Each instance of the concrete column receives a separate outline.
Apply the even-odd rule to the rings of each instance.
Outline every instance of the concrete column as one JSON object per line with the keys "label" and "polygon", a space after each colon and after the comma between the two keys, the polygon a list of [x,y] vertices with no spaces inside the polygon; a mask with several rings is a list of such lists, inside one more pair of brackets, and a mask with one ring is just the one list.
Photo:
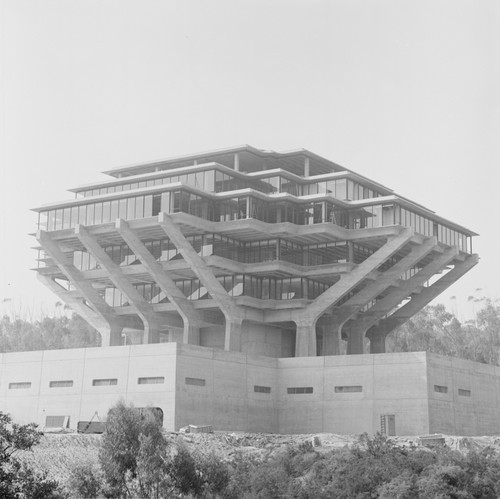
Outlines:
{"label": "concrete column", "polygon": [[348,254],[347,261],[350,263],[354,263],[354,245],[352,241],[348,241],[347,244],[347,250]]}
{"label": "concrete column", "polygon": [[359,354],[364,354],[364,339],[366,331],[365,327],[356,328],[352,327],[348,333],[347,352],[348,355]]}
{"label": "concrete column", "polygon": [[347,349],[347,355],[362,354],[364,353],[364,345],[363,341],[364,335],[359,331],[351,331],[348,336]]}
{"label": "concrete column", "polygon": [[239,153],[235,153],[234,156],[234,169],[235,171],[239,171],[240,168],[239,167],[240,161],[239,163],[240,158]]}
{"label": "concrete column", "polygon": [[383,329],[376,327],[378,326],[373,326],[368,330],[367,334],[366,334],[370,341],[370,353],[374,354],[377,353],[386,353],[386,344],[385,342],[387,334]]}
{"label": "concrete column", "polygon": [[328,325],[319,326],[322,331],[322,356],[333,355],[340,355],[340,342],[339,338],[340,334],[339,328],[334,324]]}
{"label": "concrete column", "polygon": [[203,321],[203,316],[189,301],[182,293],[176,285],[173,279],[164,270],[162,266],[152,255],[126,221],[119,219],[116,222],[116,229],[147,270],[167,296],[169,300],[174,306],[183,319],[184,327],[183,343],[199,344],[199,329],[200,325]]}
{"label": "concrete column", "polygon": [[310,161],[308,157],[307,156],[304,160],[304,177],[309,177],[310,175]]}
{"label": "concrete column", "polygon": [[[75,234],[81,242],[101,266],[104,269],[108,272],[109,278],[113,283],[127,298],[131,306],[143,322],[144,330],[143,343],[159,342],[160,317],[154,311],[151,305],[144,298],[133,286],[121,269],[109,256],[98,243],[95,237],[83,226],[77,225],[74,230]],[[180,321],[176,318],[175,322],[177,327]]]}
{"label": "concrete column", "polygon": [[316,333],[316,328],[315,321],[304,322],[296,321],[296,338],[295,357],[317,356]]}
{"label": "concrete column", "polygon": [[200,344],[200,328],[193,324],[188,321],[184,321],[183,338],[183,343],[187,344],[198,345]]}
{"label": "concrete column", "polygon": [[160,325],[155,321],[148,320],[150,321],[143,321],[144,325],[143,343],[148,344],[155,343],[159,343],[159,329]]}
{"label": "concrete column", "polygon": [[122,345],[122,334],[123,328],[122,326],[114,324],[107,328],[100,328],[99,332],[101,336],[101,346],[118,346]]}
{"label": "concrete column", "polygon": [[240,319],[228,319],[226,316],[225,333],[225,350],[232,351],[241,351],[242,332],[243,326],[242,328],[243,321]]}
{"label": "concrete column", "polygon": [[222,285],[217,279],[202,257],[198,255],[179,229],[168,215],[161,213],[159,216],[159,223],[169,238],[174,243],[202,284],[206,287],[212,298],[216,301],[226,320],[225,333],[225,349],[240,351],[241,347],[241,325],[243,321],[242,315],[243,311],[234,302]]}

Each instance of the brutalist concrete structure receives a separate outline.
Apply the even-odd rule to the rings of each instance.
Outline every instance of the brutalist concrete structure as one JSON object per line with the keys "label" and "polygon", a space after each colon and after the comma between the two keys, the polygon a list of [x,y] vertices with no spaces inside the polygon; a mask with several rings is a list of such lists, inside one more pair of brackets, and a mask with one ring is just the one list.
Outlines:
{"label": "brutalist concrete structure", "polygon": [[318,433],[327,432],[346,434],[382,432],[391,435],[419,435],[433,433],[480,435],[500,433],[500,368],[459,359],[453,359],[423,352],[277,358],[252,355],[212,348],[169,342],[171,343],[80,349],[9,353],[0,354],[0,410],[11,413],[16,420],[25,423],[33,421],[44,427],[65,427],[75,430],[79,421],[104,420],[109,408],[121,398],[139,408],[156,407],[163,415],[163,425],[168,430],[176,430],[187,425],[212,425],[215,430],[227,430],[278,433]]}
{"label": "brutalist concrete structure", "polygon": [[471,252],[473,232],[446,219],[374,182],[306,150],[277,153],[244,146],[110,170],[110,180],[74,189],[75,199],[38,208],[39,279],[101,333],[103,346],[170,341],[278,358],[385,352],[385,336],[426,305],[477,263],[478,257]]}
{"label": "brutalist concrete structure", "polygon": [[499,368],[418,353],[385,354],[385,337],[478,263],[472,251],[473,232],[446,219],[374,182],[306,150],[278,153],[245,146],[110,170],[110,180],[74,189],[75,199],[38,208],[38,278],[101,333],[102,348],[0,354],[0,409],[12,413],[17,420],[72,428],[98,414],[102,417],[120,397],[138,406],[160,408],[164,426],[172,431],[187,424],[211,424],[216,429],[295,433],[314,432],[412,434],[435,432],[474,434],[498,433],[500,408]]}

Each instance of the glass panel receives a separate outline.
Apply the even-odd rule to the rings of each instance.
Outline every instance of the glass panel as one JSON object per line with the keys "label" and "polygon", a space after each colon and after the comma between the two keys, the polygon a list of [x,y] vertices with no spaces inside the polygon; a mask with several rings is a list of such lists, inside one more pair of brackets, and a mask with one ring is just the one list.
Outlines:
{"label": "glass panel", "polygon": [[111,210],[110,214],[111,218],[111,222],[113,222],[118,218],[119,208],[119,201],[117,200],[113,200],[111,203]]}
{"label": "glass panel", "polygon": [[144,197],[144,217],[151,217],[152,215],[152,196],[150,195],[148,195]]}
{"label": "glass panel", "polygon": [[62,209],[58,209],[56,210],[55,211],[55,230],[61,230],[63,226],[63,211]]}
{"label": "glass panel", "polygon": [[152,215],[155,216],[159,214],[161,210],[161,195],[159,194],[155,194],[154,196],[153,194],[152,205]]}
{"label": "glass panel", "polygon": [[111,219],[110,217],[111,213],[111,202],[109,201],[105,201],[103,204],[102,219],[102,223],[109,223]]}
{"label": "glass panel", "polygon": [[70,227],[71,215],[71,208],[68,207],[63,209],[63,229],[66,229]]}
{"label": "glass panel", "polygon": [[96,203],[95,205],[94,218],[94,222],[95,224],[99,224],[102,223],[103,204],[101,203]]}

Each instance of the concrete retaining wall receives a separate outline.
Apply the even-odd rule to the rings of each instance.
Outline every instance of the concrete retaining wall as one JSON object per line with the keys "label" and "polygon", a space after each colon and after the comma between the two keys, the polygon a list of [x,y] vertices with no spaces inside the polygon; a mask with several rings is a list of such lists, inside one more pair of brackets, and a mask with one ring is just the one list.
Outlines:
{"label": "concrete retaining wall", "polygon": [[[400,435],[411,435],[438,432],[467,435],[500,433],[500,371],[495,367],[423,353],[385,354],[291,358],[274,358],[175,343],[0,354],[0,410],[11,413],[17,421],[24,423],[34,421],[44,428],[47,416],[69,416],[71,429],[76,427],[78,421],[91,419],[95,412],[103,419],[108,409],[121,398],[137,407],[160,407],[164,413],[164,426],[171,431],[189,424],[200,425],[210,424],[217,430],[242,430],[255,432],[304,433],[331,432],[343,434],[381,431],[381,417],[388,430]],[[388,416],[392,422],[392,430],[387,427]]]}

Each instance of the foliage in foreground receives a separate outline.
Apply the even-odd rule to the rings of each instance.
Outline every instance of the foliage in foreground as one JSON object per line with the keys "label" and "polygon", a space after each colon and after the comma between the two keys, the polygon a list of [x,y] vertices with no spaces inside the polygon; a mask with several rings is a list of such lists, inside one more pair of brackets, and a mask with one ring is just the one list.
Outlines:
{"label": "foliage in foreground", "polygon": [[21,498],[34,499],[54,499],[63,497],[56,482],[48,479],[45,474],[38,473],[19,461],[16,456],[17,451],[29,450],[40,441],[42,433],[38,431],[36,424],[21,425],[14,423],[9,415],[0,412],[0,498],[5,499],[17,499]]}
{"label": "foliage in foreground", "polygon": [[180,440],[175,444],[167,444],[158,421],[147,415],[143,418],[131,407],[121,403],[113,408],[108,419],[108,428],[103,440],[100,456],[100,468],[90,469],[88,463],[82,465],[82,470],[75,470],[73,480],[69,487],[71,497],[169,498],[174,497],[216,499],[285,498],[308,499],[345,498],[417,499],[450,498],[500,498],[500,456],[490,450],[479,453],[471,451],[465,455],[446,448],[440,448],[432,451],[424,448],[396,446],[391,440],[380,435],[372,437],[363,434],[355,446],[332,450],[313,447],[310,442],[278,451],[270,451],[264,459],[238,453],[228,462],[213,454],[206,456],[189,450]]}

